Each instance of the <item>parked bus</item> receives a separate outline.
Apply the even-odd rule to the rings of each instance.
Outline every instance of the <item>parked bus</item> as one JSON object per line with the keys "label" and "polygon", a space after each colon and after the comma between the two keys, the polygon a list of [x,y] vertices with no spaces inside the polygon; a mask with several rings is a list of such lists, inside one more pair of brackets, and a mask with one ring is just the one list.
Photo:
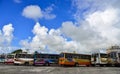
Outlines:
{"label": "parked bus", "polygon": [[108,60],[107,53],[105,49],[101,49],[99,50],[93,51],[92,55],[91,56],[91,65],[93,66],[100,65],[98,66],[103,66],[108,64]]}
{"label": "parked bus", "polygon": [[33,65],[33,54],[21,53],[17,54],[16,53],[14,60],[14,64],[17,65]]}
{"label": "parked bus", "polygon": [[64,65],[72,66],[76,66],[83,65],[90,66],[91,64],[91,60],[90,62],[91,56],[92,55],[87,54],[83,54],[69,53],[61,53],[59,59],[59,65],[66,66]]}
{"label": "parked bus", "polygon": [[5,55],[3,54],[1,55],[0,56],[0,63],[4,63],[5,61]]}
{"label": "parked bus", "polygon": [[108,62],[109,66],[120,66],[120,52],[112,52],[108,53]]}
{"label": "parked bus", "polygon": [[6,54],[5,61],[4,63],[7,64],[14,64],[14,58],[15,54],[8,54],[7,56]]}
{"label": "parked bus", "polygon": [[120,46],[112,46],[112,47],[108,49],[108,65],[111,66],[120,66]]}
{"label": "parked bus", "polygon": [[55,64],[53,65],[58,64],[58,60],[59,56],[58,54],[47,54],[39,53],[35,53],[34,56],[34,65],[44,65],[49,66]]}

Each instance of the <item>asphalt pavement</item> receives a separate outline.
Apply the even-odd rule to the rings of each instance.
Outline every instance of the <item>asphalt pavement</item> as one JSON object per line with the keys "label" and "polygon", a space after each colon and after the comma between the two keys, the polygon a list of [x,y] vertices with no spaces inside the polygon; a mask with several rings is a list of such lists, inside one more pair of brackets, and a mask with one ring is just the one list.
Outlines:
{"label": "asphalt pavement", "polygon": [[7,65],[0,64],[0,74],[120,74],[120,67],[86,67],[82,66],[78,67],[67,67],[53,66],[21,66]]}

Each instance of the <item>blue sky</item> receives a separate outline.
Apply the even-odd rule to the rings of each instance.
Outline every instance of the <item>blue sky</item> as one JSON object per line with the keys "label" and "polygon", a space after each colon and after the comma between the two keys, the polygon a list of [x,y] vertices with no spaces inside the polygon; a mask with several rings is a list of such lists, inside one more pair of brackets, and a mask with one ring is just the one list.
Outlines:
{"label": "blue sky", "polygon": [[111,0],[113,1],[105,0],[0,0],[0,49],[1,53],[7,52],[9,51],[10,52],[19,48],[26,49],[30,49],[31,52],[37,51],[48,52],[50,53],[55,52],[64,52],[62,51],[69,52],[74,52],[72,51],[81,52],[89,52],[94,49],[106,48],[112,45],[116,44],[120,44],[119,40],[120,40],[119,35],[120,37],[120,29],[119,22],[120,24],[119,16],[120,12],[119,7],[120,7],[119,0]]}
{"label": "blue sky", "polygon": [[12,23],[14,28],[15,29],[14,34],[15,37],[13,42],[12,43],[13,47],[14,45],[17,46],[15,45],[19,46],[19,41],[22,39],[24,39],[28,37],[29,36],[33,36],[32,32],[30,31],[32,30],[35,23],[35,21],[31,19],[27,18],[23,16],[22,17],[22,12],[25,7],[31,5],[36,5],[41,6],[39,7],[43,10],[49,6],[51,6],[53,3],[54,5],[52,13],[56,15],[56,18],[50,20],[40,19],[39,18],[39,22],[42,23],[40,24],[46,26],[48,29],[53,28],[58,28],[60,27],[62,22],[68,20],[73,20],[71,9],[71,1],[67,0],[64,1],[64,2],[60,0],[48,0],[50,1],[46,0],[26,0],[22,1],[22,0],[21,1],[20,3],[17,3],[13,0],[4,1],[6,0],[0,0],[0,10],[1,8],[0,13],[1,11],[0,17],[1,15],[0,22],[0,28],[1,28],[5,25],[9,23]]}

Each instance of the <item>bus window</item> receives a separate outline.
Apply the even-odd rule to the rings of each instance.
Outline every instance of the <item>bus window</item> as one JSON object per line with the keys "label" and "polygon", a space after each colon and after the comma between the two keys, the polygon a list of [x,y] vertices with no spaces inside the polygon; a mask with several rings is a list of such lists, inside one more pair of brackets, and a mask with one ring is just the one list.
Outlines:
{"label": "bus window", "polygon": [[64,57],[64,53],[62,53],[58,56],[60,57]]}
{"label": "bus window", "polygon": [[41,56],[41,58],[45,58],[45,56]]}
{"label": "bus window", "polygon": [[55,57],[54,56],[50,56],[50,59],[54,59]]}
{"label": "bus window", "polygon": [[36,58],[40,58],[40,55],[38,54],[36,54]]}
{"label": "bus window", "polygon": [[73,57],[77,59],[80,57],[76,54],[74,54]]}
{"label": "bus window", "polygon": [[14,58],[14,55],[7,55],[7,58]]}
{"label": "bus window", "polygon": [[16,54],[15,58],[21,58],[21,55],[20,54]]}
{"label": "bus window", "polygon": [[91,59],[91,56],[90,55],[86,55],[85,59]]}
{"label": "bus window", "polygon": [[66,58],[72,58],[74,56],[70,54],[66,54],[65,57]]}
{"label": "bus window", "polygon": [[111,58],[116,58],[116,52],[111,52],[110,55]]}
{"label": "bus window", "polygon": [[33,55],[30,54],[26,54],[26,58],[33,58]]}

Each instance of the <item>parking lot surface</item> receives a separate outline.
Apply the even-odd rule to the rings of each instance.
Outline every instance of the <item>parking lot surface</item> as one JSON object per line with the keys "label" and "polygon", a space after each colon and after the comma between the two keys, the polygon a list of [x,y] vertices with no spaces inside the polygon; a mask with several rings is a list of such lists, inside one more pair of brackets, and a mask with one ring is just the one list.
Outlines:
{"label": "parking lot surface", "polygon": [[7,65],[1,65],[0,63],[0,74],[120,74],[120,67],[67,67],[53,66],[21,66]]}

